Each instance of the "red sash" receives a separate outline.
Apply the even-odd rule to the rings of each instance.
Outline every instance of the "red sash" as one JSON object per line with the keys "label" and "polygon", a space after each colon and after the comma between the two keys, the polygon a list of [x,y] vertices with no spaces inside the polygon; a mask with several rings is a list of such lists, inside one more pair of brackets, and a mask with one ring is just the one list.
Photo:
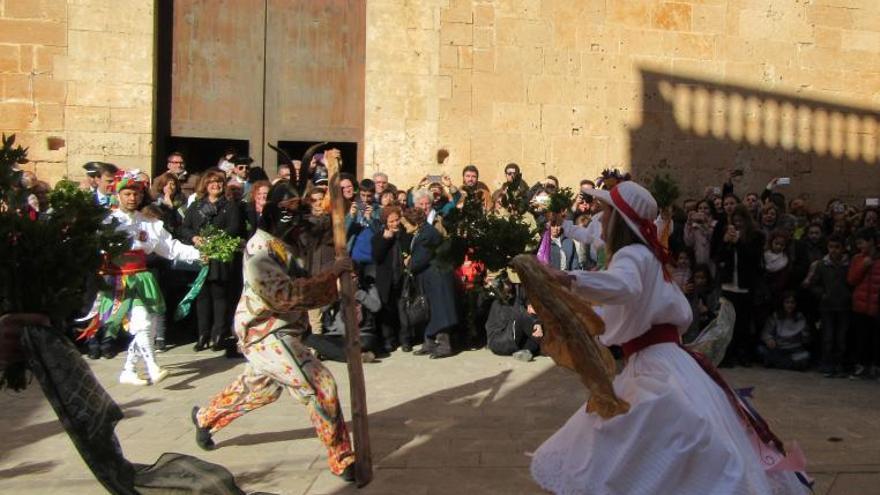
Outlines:
{"label": "red sash", "polygon": [[723,391],[738,414],[746,423],[750,425],[762,442],[774,446],[784,456],[785,452],[783,443],[771,430],[765,420],[748,408],[731,387],[727,383],[712,363],[706,357],[699,353],[690,351],[682,346],[677,328],[670,324],[659,324],[651,327],[647,332],[636,338],[621,344],[625,359],[640,351],[655,344],[666,343],[675,343],[691,356],[703,370]]}
{"label": "red sash", "polygon": [[113,262],[106,260],[100,272],[105,275],[125,275],[142,272],[147,270],[146,261],[146,253],[142,250],[131,250],[123,253]]}

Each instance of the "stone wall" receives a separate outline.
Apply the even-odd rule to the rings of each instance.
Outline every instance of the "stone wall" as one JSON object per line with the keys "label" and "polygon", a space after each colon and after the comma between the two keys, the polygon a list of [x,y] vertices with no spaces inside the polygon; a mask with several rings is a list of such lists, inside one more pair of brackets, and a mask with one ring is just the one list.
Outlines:
{"label": "stone wall", "polygon": [[[82,164],[91,160],[109,161],[124,167],[134,167],[149,171],[152,153],[153,77],[153,33],[154,13],[152,0],[0,0],[0,79],[2,83],[2,100],[0,104],[0,132],[17,134],[19,142],[30,148],[31,166],[42,179],[53,182],[66,175],[76,179],[83,176]],[[55,151],[48,150],[46,137],[63,138],[65,146]]]}
{"label": "stone wall", "polygon": [[[368,1],[366,170],[383,169],[404,184],[423,174],[447,171],[457,177],[463,163],[477,163],[487,183],[498,185],[505,162],[519,162],[530,180],[552,173],[571,185],[581,178],[594,178],[603,167],[622,167],[645,179],[660,171],[671,173],[691,195],[702,185],[720,184],[723,171],[736,166],[747,171],[742,188],[760,188],[772,176],[792,175],[792,191],[822,198],[836,193],[855,199],[880,189],[880,117],[880,3],[873,0],[678,0],[439,0],[430,2]],[[444,168],[434,164],[434,151],[446,147],[452,155]]]}

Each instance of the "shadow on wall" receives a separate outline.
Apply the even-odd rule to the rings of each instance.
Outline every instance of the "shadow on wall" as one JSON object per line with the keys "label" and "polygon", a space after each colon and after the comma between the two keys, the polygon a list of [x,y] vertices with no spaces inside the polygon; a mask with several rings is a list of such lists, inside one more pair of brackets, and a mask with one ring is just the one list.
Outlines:
{"label": "shadow on wall", "polygon": [[635,177],[652,177],[659,173],[668,173],[678,181],[685,196],[701,195],[705,186],[720,186],[728,169],[744,169],[744,181],[737,185],[737,192],[760,191],[772,177],[791,177],[791,189],[780,191],[790,197],[800,195],[823,202],[832,197],[840,197],[855,204],[863,202],[866,197],[876,197],[880,183],[880,115],[877,111],[765,91],[749,87],[678,76],[641,69],[642,99],[641,125],[630,131],[631,165]]}

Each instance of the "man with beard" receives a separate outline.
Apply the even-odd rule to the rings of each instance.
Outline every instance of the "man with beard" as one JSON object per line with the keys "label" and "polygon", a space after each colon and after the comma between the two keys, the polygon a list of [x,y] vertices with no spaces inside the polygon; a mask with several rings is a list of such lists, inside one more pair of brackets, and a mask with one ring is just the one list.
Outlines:
{"label": "man with beard", "polygon": [[305,207],[294,187],[276,188],[265,207],[256,232],[248,242],[244,254],[244,289],[235,314],[234,329],[247,363],[241,374],[236,378],[204,408],[193,407],[192,419],[196,427],[196,442],[202,448],[208,450],[214,447],[212,436],[237,418],[248,412],[276,401],[285,389],[307,407],[318,437],[327,448],[330,471],[348,481],[354,481],[354,454],[342,413],[334,377],[301,341],[309,325],[306,310],[331,304],[338,299],[337,280],[340,275],[353,269],[349,258],[336,260],[330,269],[310,276],[301,263],[300,238],[305,228]]}

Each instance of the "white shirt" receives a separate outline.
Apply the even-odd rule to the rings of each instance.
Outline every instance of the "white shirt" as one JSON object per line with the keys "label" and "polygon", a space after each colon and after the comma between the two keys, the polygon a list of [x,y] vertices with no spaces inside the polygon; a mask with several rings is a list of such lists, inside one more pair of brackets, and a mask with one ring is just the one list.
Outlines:
{"label": "white shirt", "polygon": [[691,306],[677,285],[664,279],[660,263],[648,248],[640,244],[633,244],[620,249],[615,253],[607,270],[594,272],[582,271],[570,272],[575,278],[571,288],[591,301],[602,305],[600,314],[605,324],[605,332],[599,339],[606,345],[618,345],[643,335],[651,326],[659,324],[673,324],[682,333],[690,326],[692,319]]}
{"label": "white shirt", "polygon": [[142,250],[147,254],[153,253],[170,260],[177,259],[183,261],[197,261],[200,257],[200,253],[195,247],[184,244],[173,238],[169,232],[165,229],[162,221],[147,217],[140,212],[136,212],[129,214],[119,210],[114,210],[105,219],[105,223],[117,223],[115,229],[121,232],[125,232],[132,241],[132,250]]}

